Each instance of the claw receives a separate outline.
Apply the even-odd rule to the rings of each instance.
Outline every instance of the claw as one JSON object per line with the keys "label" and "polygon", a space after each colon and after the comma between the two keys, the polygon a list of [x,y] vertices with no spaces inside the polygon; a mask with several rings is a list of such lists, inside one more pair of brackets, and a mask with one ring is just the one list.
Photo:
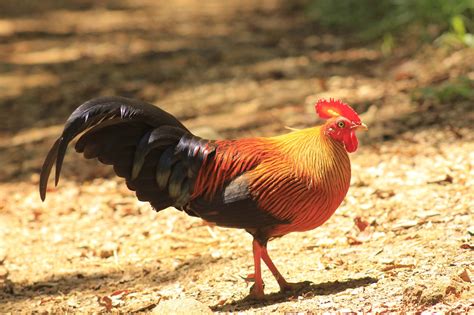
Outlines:
{"label": "claw", "polygon": [[249,282],[250,283],[254,283],[255,281],[255,276],[252,272],[252,274],[247,275],[247,277],[240,276],[245,282],[248,287]]}
{"label": "claw", "polygon": [[250,289],[249,294],[247,297],[247,299],[256,300],[261,300],[265,299],[264,290],[264,283],[262,286],[258,286],[254,284]]}
{"label": "claw", "polygon": [[240,276],[241,278],[247,282],[255,282],[255,276],[252,272],[252,274],[248,274],[247,277]]}

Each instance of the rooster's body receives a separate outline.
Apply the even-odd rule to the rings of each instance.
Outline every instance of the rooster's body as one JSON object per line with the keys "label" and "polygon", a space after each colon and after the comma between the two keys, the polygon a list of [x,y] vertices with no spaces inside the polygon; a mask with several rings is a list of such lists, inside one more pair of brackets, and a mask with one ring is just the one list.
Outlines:
{"label": "rooster's body", "polygon": [[[173,116],[150,104],[118,97],[105,97],[91,100],[78,107],[67,121],[63,134],[54,144],[44,163],[40,181],[40,195],[45,198],[47,183],[52,166],[56,163],[56,185],[58,180],[66,149],[69,142],[83,132],[76,145],[76,151],[84,154],[85,158],[98,158],[102,163],[113,165],[116,175],[125,178],[128,188],[135,191],[139,200],[149,202],[157,211],[172,206],[189,214],[224,227],[243,228],[254,236],[253,248],[255,265],[254,284],[251,293],[256,298],[263,298],[263,282],[261,278],[260,259],[264,261],[277,279],[282,289],[291,288],[273,264],[266,250],[267,240],[296,231],[305,231],[315,228],[328,220],[343,200],[348,190],[350,181],[350,163],[347,151],[355,151],[357,144],[354,131],[363,125],[355,112],[348,111],[341,102],[322,102],[318,112],[322,118],[332,118],[324,125],[270,138],[250,138],[235,140],[205,140],[195,136]],[[348,133],[336,133],[346,128]]]}

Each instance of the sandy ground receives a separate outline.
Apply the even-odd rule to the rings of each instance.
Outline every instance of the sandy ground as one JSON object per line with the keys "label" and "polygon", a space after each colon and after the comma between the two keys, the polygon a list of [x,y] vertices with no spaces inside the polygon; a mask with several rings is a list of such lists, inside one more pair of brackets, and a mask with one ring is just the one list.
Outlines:
{"label": "sandy ground", "polygon": [[[116,2],[77,0],[65,5],[52,0],[39,3],[27,1],[17,6],[0,5],[0,214],[0,312],[148,312],[170,300],[179,299],[178,307],[217,312],[240,311],[272,312],[315,311],[441,311],[474,312],[474,200],[474,104],[474,53],[472,49],[435,47],[410,41],[384,57],[376,45],[361,45],[341,35],[322,32],[300,12],[278,2],[209,2],[179,1],[167,5],[145,0]],[[312,281],[300,290],[282,295],[268,270],[263,269],[268,299],[262,302],[245,300],[250,286],[242,278],[252,272],[251,237],[242,231],[209,226],[170,208],[156,214],[147,204],[138,202],[109,168],[71,152],[67,157],[59,187],[50,189],[45,204],[38,199],[38,172],[48,149],[61,130],[63,121],[75,107],[91,97],[113,94],[138,98],[154,103],[176,115],[195,133],[207,137],[269,136],[289,131],[284,127],[301,128],[318,124],[312,104],[320,97],[342,98],[354,106],[371,129],[362,137],[359,151],[351,156],[353,171],[352,185],[345,201],[328,223],[313,231],[288,235],[269,244],[269,251],[279,269],[290,281]],[[199,300],[201,309],[187,299]]]}

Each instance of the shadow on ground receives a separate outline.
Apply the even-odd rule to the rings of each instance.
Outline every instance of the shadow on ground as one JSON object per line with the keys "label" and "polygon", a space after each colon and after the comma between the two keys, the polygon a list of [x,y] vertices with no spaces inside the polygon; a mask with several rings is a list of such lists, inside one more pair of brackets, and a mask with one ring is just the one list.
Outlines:
{"label": "shadow on ground", "polygon": [[334,281],[317,284],[309,282],[303,283],[303,285],[299,290],[291,292],[282,292],[267,294],[264,301],[253,301],[246,298],[226,304],[210,307],[214,311],[225,312],[244,311],[255,307],[275,304],[291,300],[298,296],[309,298],[316,296],[331,295],[350,289],[366,286],[377,282],[378,279],[371,277],[364,277],[362,278],[352,279],[341,281]]}
{"label": "shadow on ground", "polygon": [[192,272],[204,268],[216,261],[208,255],[204,255],[187,260],[183,266],[179,266],[171,271],[150,271],[150,268],[136,267],[131,267],[108,272],[93,273],[87,274],[75,272],[64,274],[56,274],[49,278],[26,285],[7,280],[0,289],[0,303],[17,302],[39,296],[43,298],[68,294],[72,292],[98,292],[106,291],[104,294],[110,294],[108,287],[110,285],[121,287],[125,290],[135,285],[139,285],[145,287],[156,288],[179,279],[183,272],[182,267],[186,265],[186,272]]}

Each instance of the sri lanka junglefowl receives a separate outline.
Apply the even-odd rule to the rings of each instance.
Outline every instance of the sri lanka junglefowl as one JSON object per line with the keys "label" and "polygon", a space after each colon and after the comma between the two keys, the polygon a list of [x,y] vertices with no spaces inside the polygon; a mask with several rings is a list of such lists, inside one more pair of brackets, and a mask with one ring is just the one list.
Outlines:
{"label": "sri lanka junglefowl", "polygon": [[66,122],[63,133],[56,141],[48,153],[41,171],[39,187],[41,199],[45,199],[50,172],[55,163],[55,182],[57,186],[68,143],[81,134],[74,148],[87,159],[97,158],[102,163],[112,165],[116,174],[124,178],[129,189],[135,191],[138,200],[149,202],[153,208],[159,211],[170,206],[220,226],[244,229],[253,236],[254,284],[250,291],[250,297],[264,298],[264,286],[261,275],[261,259],[269,267],[282,290],[293,289],[292,284],[286,281],[273,263],[267,252],[267,241],[295,231],[306,231],[316,228],[329,219],[344,199],[350,185],[351,169],[348,152],[355,152],[359,144],[355,131],[367,128],[353,109],[343,102],[336,100],[320,100],[315,106],[317,114],[326,121],[323,125],[268,138],[261,137],[232,140],[206,140],[193,135],[183,124],[170,114],[150,104],[120,97],[103,97],[90,100],[77,108]]}

